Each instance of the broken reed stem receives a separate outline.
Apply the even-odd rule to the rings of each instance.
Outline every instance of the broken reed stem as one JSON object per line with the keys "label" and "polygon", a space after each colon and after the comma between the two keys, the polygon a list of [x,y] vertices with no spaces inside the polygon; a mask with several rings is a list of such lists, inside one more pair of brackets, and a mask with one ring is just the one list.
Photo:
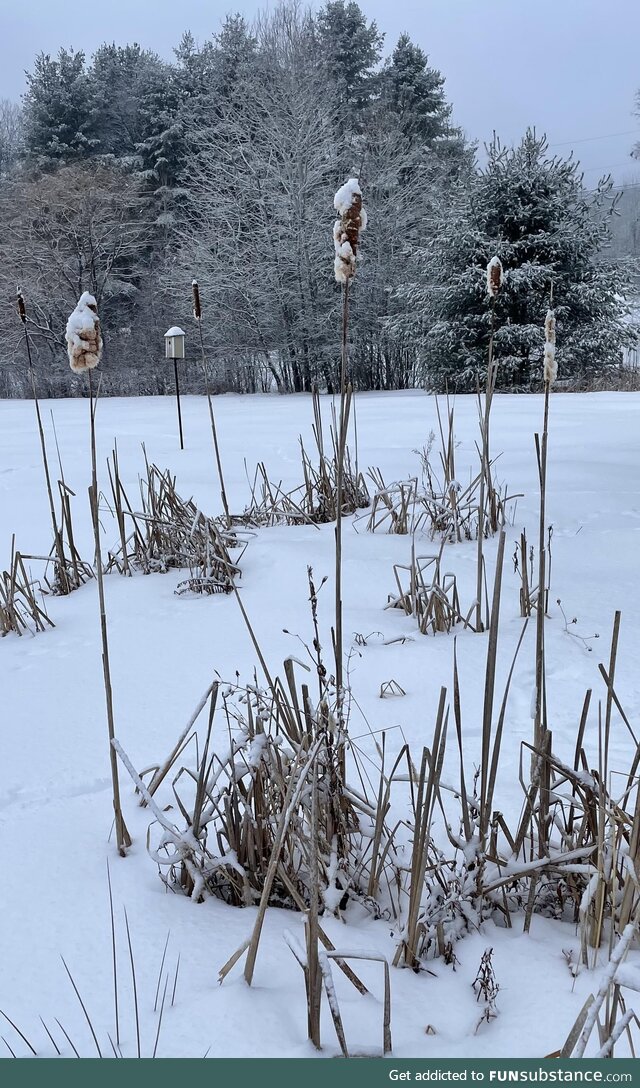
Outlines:
{"label": "broken reed stem", "polygon": [[349,310],[349,278],[344,281],[343,301],[340,394],[340,425],[337,455],[335,552],[335,648],[337,703],[337,720],[341,722],[344,697],[343,686],[343,632],[342,599],[342,517],[344,474],[344,461],[347,423],[346,400],[347,345]]}
{"label": "broken reed stem", "polygon": [[213,443],[221,494],[221,499],[228,528],[231,528],[231,519],[225,487],[215,418],[209,383],[208,368],[203,338],[201,317],[196,317],[199,335],[202,363],[205,385],[205,389],[208,405]]}
{"label": "broken reed stem", "polygon": [[478,523],[477,564],[476,611],[476,632],[484,632],[484,625],[482,621],[483,571],[483,554],[486,486],[489,479],[490,468],[489,445],[489,428],[491,404],[495,379],[495,370],[493,360],[493,353],[495,322],[495,297],[491,298],[491,322],[484,409],[480,419],[482,444],[481,457],[481,468],[479,488]]}
{"label": "broken reed stem", "polygon": [[91,369],[89,371],[90,423],[92,474],[92,482],[89,493],[95,544],[95,566],[99,600],[103,672],[108,730],[113,802],[117,849],[121,856],[125,856],[127,847],[131,846],[131,839],[125,824],[121,808],[117,759],[117,755],[112,743],[115,736],[107,625],[101,553],[98,498],[95,427],[96,400],[94,398]]}
{"label": "broken reed stem", "polygon": [[534,748],[540,748],[543,733],[546,728],[546,712],[544,692],[544,623],[546,609],[545,594],[546,562],[545,534],[546,490],[548,431],[550,382],[545,380],[543,432],[541,445],[536,434],[540,488],[538,578],[536,622],[535,703],[534,736]]}
{"label": "broken reed stem", "polygon": [[33,395],[41,448],[42,458],[49,504],[55,550],[57,559],[59,584],[61,594],[67,594],[71,591],[67,575],[63,541],[57,522],[47,455],[44,431],[41,416],[34,369],[32,358],[30,340],[24,303],[21,293],[19,295],[19,314],[24,326],[24,331],[28,360],[30,381]]}

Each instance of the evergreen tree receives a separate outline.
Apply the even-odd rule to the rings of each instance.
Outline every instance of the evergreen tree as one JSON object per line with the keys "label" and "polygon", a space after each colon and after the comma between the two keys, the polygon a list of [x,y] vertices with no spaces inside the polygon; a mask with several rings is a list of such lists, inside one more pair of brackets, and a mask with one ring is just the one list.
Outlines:
{"label": "evergreen tree", "polygon": [[317,13],[316,21],[319,51],[330,81],[330,91],[338,103],[350,114],[352,131],[357,129],[357,122],[362,123],[363,115],[371,101],[376,89],[376,78],[374,70],[380,59],[384,35],[379,32],[375,21],[368,23],[358,4],[352,0],[331,0]]}
{"label": "evergreen tree", "polygon": [[401,131],[406,137],[416,138],[429,143],[450,135],[449,123],[451,108],[444,96],[444,79],[438,71],[428,66],[428,57],[420,47],[412,43],[407,33],[401,35],[391,57],[383,69],[383,87],[382,94],[384,107],[392,114]]}
{"label": "evergreen tree", "polygon": [[89,75],[95,99],[100,105],[96,126],[99,153],[123,159],[134,155],[138,146],[148,135],[146,128],[149,122],[149,97],[153,101],[158,83],[170,78],[170,68],[153,52],[141,48],[137,43],[120,47],[113,44],[103,44],[93,56]]}
{"label": "evergreen tree", "polygon": [[38,169],[47,170],[78,160],[93,153],[98,147],[97,127],[98,117],[98,106],[91,81],[86,71],[84,53],[60,48],[57,59],[52,59],[49,54],[40,53],[36,58],[33,72],[27,74],[28,89],[24,96],[24,137],[26,154],[30,163]]}
{"label": "evergreen tree", "polygon": [[[447,383],[457,389],[472,390],[485,370],[492,322],[495,328],[494,354],[499,363],[498,384],[502,387],[527,387],[540,381],[543,340],[542,328],[552,289],[557,322],[557,354],[561,378],[595,372],[618,365],[626,336],[621,299],[627,287],[623,270],[603,258],[612,204],[607,195],[611,185],[603,184],[593,195],[585,191],[575,162],[547,156],[547,141],[529,130],[518,147],[504,150],[496,139],[488,149],[488,162],[469,187],[461,185],[441,209],[439,228],[432,243],[414,246],[409,256],[410,282],[397,290],[413,320],[414,331],[421,344],[429,384],[441,388]],[[492,318],[486,291],[486,265],[494,254],[500,257],[505,271],[504,285],[496,299]]]}

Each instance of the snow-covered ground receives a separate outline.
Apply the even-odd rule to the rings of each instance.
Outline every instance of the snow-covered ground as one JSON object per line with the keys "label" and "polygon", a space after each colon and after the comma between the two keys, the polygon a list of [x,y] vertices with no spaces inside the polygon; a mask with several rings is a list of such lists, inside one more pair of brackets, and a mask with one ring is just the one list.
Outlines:
{"label": "snow-covered ground", "polygon": [[[54,1023],[57,1016],[82,1055],[95,1053],[88,1026],[60,959],[63,955],[87,1005],[105,1054],[114,1023],[107,865],[109,859],[118,932],[122,1048],[127,1057],[137,1054],[123,912],[127,910],[137,970],[143,1057],[152,1054],[158,1022],[153,1006],[167,931],[170,935],[165,968],[180,962],[174,1007],[165,1007],[158,1056],[310,1056],[302,975],[282,937],[283,929],[301,930],[301,916],[269,911],[251,990],[237,967],[220,988],[216,972],[250,932],[255,913],[210,900],[200,905],[166,892],[144,847],[148,817],[123,777],[125,817],[135,845],[123,860],[108,841],[112,817],[96,590],[94,581],[67,598],[46,598],[55,628],[35,637],[9,635],[0,642],[0,837],[4,857],[0,912],[0,1006],[44,1056],[55,1054],[38,1017],[54,1028],[62,1052],[73,1053]],[[548,700],[556,753],[571,762],[584,691],[595,689],[585,746],[596,760],[598,704],[606,691],[596,665],[607,660],[614,610],[623,611],[616,690],[632,724],[640,711],[640,578],[640,396],[632,394],[554,395],[551,408],[548,519],[553,526],[551,616],[547,624]],[[560,1048],[587,995],[598,985],[598,970],[571,976],[562,950],[579,948],[574,927],[535,916],[529,936],[489,924],[457,945],[458,968],[433,960],[428,974],[392,969],[392,1036],[396,1057],[538,1056]],[[166,756],[212,677],[250,679],[257,662],[234,597],[183,598],[173,594],[180,573],[105,579],[117,734],[137,768]],[[393,564],[409,560],[410,538],[367,533],[365,518],[345,528],[344,571],[345,634],[351,686],[360,708],[351,721],[352,736],[385,729],[391,749],[406,738],[417,753],[431,738],[440,687],[451,687],[453,642],[450,636],[421,637],[408,617],[383,608],[394,587]],[[307,566],[330,581],[319,597],[324,643],[330,645],[333,526],[261,529],[251,541],[242,561],[241,597],[273,672],[310,637]],[[183,399],[186,450],[178,447],[173,399],[101,400],[97,415],[100,481],[107,488],[105,460],[117,438],[121,472],[133,493],[143,462],[142,441],[151,461],[176,473],[178,491],[209,513],[221,512],[205,400]],[[222,397],[215,401],[230,506],[239,512],[249,499],[248,477],[259,460],[285,489],[301,483],[298,434],[311,446],[312,407],[309,397]],[[13,534],[20,551],[40,555],[52,542],[32,403],[0,401],[0,570],[8,565]],[[420,392],[359,395],[357,413],[360,467],[379,466],[387,482],[419,473],[418,450],[437,427],[434,400]],[[538,495],[533,433],[541,428],[542,400],[534,396],[497,396],[492,421],[492,452],[502,451],[497,473],[519,497],[506,542],[510,556],[523,525],[535,541]],[[88,402],[45,402],[43,415],[54,460],[50,408],[54,414],[66,481],[75,492],[74,520],[79,551],[90,560]],[[530,740],[535,633],[531,624],[514,675],[496,804],[508,816],[516,816],[522,802],[515,771],[521,741]],[[354,1051],[381,1046],[382,978],[380,964],[363,964],[360,972],[375,996],[364,998],[337,979],[347,1039]],[[468,761],[478,758],[486,637],[467,632],[456,638]],[[340,948],[376,948],[393,957],[392,923],[353,909],[344,921],[324,918],[325,930]],[[499,681],[506,675],[521,628],[517,577],[508,563],[505,572],[499,648]],[[471,985],[485,948],[494,947],[499,1017],[474,1032],[480,1014]],[[468,476],[478,435],[475,400],[464,396],[456,404],[458,476]],[[475,593],[475,544],[447,548],[445,569],[456,572],[464,612]],[[627,730],[616,716],[611,747],[611,769],[628,770],[631,751]],[[403,698],[380,700],[380,683],[393,679],[407,692]],[[387,646],[377,637],[359,648],[354,637],[411,635],[414,640]],[[337,1051],[331,1020],[324,1010],[324,1056]],[[19,1055],[29,1050],[6,1021],[0,1031]],[[558,597],[575,632],[590,639],[591,652],[564,628]],[[116,526],[104,509],[105,544],[116,542]],[[488,542],[487,555],[491,582],[496,541]],[[428,555],[435,547],[424,538],[417,549]]]}

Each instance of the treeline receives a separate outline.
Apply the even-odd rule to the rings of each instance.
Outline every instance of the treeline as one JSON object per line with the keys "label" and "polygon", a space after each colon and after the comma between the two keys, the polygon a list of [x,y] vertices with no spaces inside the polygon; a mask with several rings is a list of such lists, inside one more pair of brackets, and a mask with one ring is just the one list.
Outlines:
{"label": "treeline", "polygon": [[332,0],[314,14],[285,3],[250,27],[240,15],[227,18],[218,33],[202,44],[184,34],[171,64],[138,45],[103,45],[92,58],[62,48],[56,58],[40,54],[29,74],[21,109],[0,103],[0,396],[28,395],[29,385],[15,304],[16,284],[24,290],[42,395],[71,395],[76,389],[63,349],[66,318],[84,289],[97,298],[105,340],[104,392],[115,394],[164,392],[171,376],[163,359],[163,331],[177,322],[187,331],[186,382],[193,392],[201,388],[197,335],[191,311],[191,280],[200,281],[205,346],[218,391],[335,389],[340,352],[340,289],[332,279],[332,194],[347,176],[359,176],[369,219],[351,305],[350,377],[359,388],[474,388],[486,358],[491,320],[485,296],[484,269],[494,252],[500,255],[508,275],[494,315],[502,385],[526,388],[540,376],[541,328],[553,282],[561,370],[576,374],[617,366],[625,337],[620,300],[627,288],[622,262],[605,259],[612,205],[606,185],[588,195],[575,165],[547,155],[546,142],[530,131],[516,150],[493,145],[483,170],[475,164],[475,150],[454,123],[442,76],[417,44],[403,34],[383,63],[383,35],[354,2]]}

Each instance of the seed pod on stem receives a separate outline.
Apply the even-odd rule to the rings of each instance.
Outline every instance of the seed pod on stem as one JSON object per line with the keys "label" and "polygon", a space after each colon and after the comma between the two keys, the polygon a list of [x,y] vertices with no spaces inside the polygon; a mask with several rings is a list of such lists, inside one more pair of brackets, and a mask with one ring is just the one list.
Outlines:
{"label": "seed pod on stem", "polygon": [[194,279],[192,282],[193,306],[193,315],[195,320],[200,321],[202,314],[198,282]]}
{"label": "seed pod on stem", "polygon": [[66,331],[67,350],[71,369],[76,373],[82,373],[97,367],[101,357],[103,344],[96,302],[95,297],[88,292],[84,292],[67,322]]}
{"label": "seed pod on stem", "polygon": [[335,193],[334,206],[340,217],[334,224],[333,233],[335,254],[334,265],[335,278],[338,283],[345,283],[355,275],[357,250],[359,242],[359,233],[366,228],[367,216],[362,204],[362,195],[358,180],[352,177]]}
{"label": "seed pod on stem", "polygon": [[543,378],[545,383],[551,384],[557,379],[557,363],[555,354],[556,332],[556,321],[554,311],[550,309],[547,312],[545,322],[545,336]]}
{"label": "seed pod on stem", "polygon": [[499,258],[495,255],[489,262],[486,269],[487,283],[487,292],[490,297],[494,298],[498,295],[503,283],[503,267]]}

